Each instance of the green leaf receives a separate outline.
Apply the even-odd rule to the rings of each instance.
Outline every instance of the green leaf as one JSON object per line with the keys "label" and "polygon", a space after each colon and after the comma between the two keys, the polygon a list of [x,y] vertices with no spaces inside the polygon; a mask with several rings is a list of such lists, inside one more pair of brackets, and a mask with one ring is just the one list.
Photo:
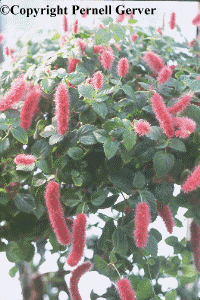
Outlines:
{"label": "green leaf", "polygon": [[128,168],[126,167],[124,167],[124,168],[119,171],[121,172],[115,173],[111,173],[110,175],[110,179],[114,185],[118,188],[119,188],[123,191],[128,194],[131,194],[133,189],[133,184],[134,172]]}
{"label": "green leaf", "polygon": [[133,19],[129,19],[128,22],[128,24],[134,24],[138,21],[134,19]]}
{"label": "green leaf", "polygon": [[173,139],[168,143],[170,144],[168,144],[170,148],[177,150],[177,151],[186,152],[186,148],[185,145],[181,140],[177,139]]}
{"label": "green leaf", "polygon": [[36,163],[36,165],[42,172],[46,174],[50,174],[51,172],[51,167],[47,160],[46,160],[42,158],[43,159],[38,160]]}
{"label": "green leaf", "polygon": [[91,85],[86,85],[82,84],[82,85],[78,87],[78,90],[81,95],[85,98],[89,99],[93,99],[94,98],[96,93],[94,89]]}
{"label": "green leaf", "polygon": [[108,111],[107,112],[107,107],[105,103],[99,102],[93,102],[92,105],[92,107],[97,114],[104,119],[105,119],[106,116]]}
{"label": "green leaf", "polygon": [[178,238],[175,236],[171,236],[165,239],[165,243],[170,246],[174,246],[173,247],[177,245],[178,241]]}
{"label": "green leaf", "polygon": [[14,138],[16,138],[16,139],[24,144],[27,144],[28,142],[28,135],[26,131],[20,126],[19,126],[15,128],[11,128],[11,131]]}
{"label": "green leaf", "polygon": [[111,24],[111,25],[110,27],[113,32],[114,36],[115,37],[113,38],[118,37],[117,41],[121,40],[119,39],[123,40],[125,37],[125,32],[123,28],[123,27],[118,24]]}
{"label": "green leaf", "polygon": [[109,191],[106,189],[102,190],[101,190],[92,194],[91,199],[92,204],[96,206],[98,206],[104,203],[108,195]]}
{"label": "green leaf", "polygon": [[5,114],[7,119],[8,119],[10,125],[12,125],[12,128],[16,128],[16,127],[20,126],[20,115],[18,111],[14,110],[7,110],[3,113]]}
{"label": "green leaf", "polygon": [[9,202],[10,198],[7,193],[6,190],[2,189],[0,189],[0,204],[5,205]]}
{"label": "green leaf", "polygon": [[139,283],[137,287],[136,294],[136,296],[137,300],[145,300],[150,298],[153,292],[153,287],[150,280],[147,278],[143,278]]}
{"label": "green leaf", "polygon": [[10,241],[7,246],[6,249],[6,256],[8,260],[9,261],[14,263],[20,261],[24,259],[24,255],[22,250],[16,242],[12,241]]}
{"label": "green leaf", "polygon": [[138,189],[142,189],[144,187],[145,183],[145,176],[139,171],[135,173],[135,176],[133,182],[134,187]]}
{"label": "green leaf", "polygon": [[95,44],[97,45],[101,45],[105,43],[109,42],[113,35],[111,34],[113,33],[103,28],[101,28],[96,32],[95,37]]}
{"label": "green leaf", "polygon": [[32,213],[35,208],[35,202],[33,196],[30,194],[20,193],[15,196],[14,201],[15,204],[19,210],[27,213]]}
{"label": "green leaf", "polygon": [[33,177],[32,182],[33,186],[38,187],[44,184],[45,184],[45,183],[47,180],[46,176],[42,173],[37,173],[39,174],[35,174]]}
{"label": "green leaf", "polygon": [[128,151],[129,151],[133,148],[135,144],[137,139],[137,135],[135,131],[127,129],[126,129],[123,134],[123,143],[124,145],[127,150]]}
{"label": "green leaf", "polygon": [[117,253],[121,255],[126,255],[128,250],[128,242],[127,240],[125,231],[119,227],[120,228],[116,228],[116,229],[112,236],[112,239],[114,247],[113,252]]}
{"label": "green leaf", "polygon": [[28,261],[26,262],[30,262],[31,261],[33,257],[35,252],[35,248],[34,245],[31,244],[31,242],[25,241],[23,241],[23,243],[20,248],[21,248],[21,249],[23,253],[23,260]]}
{"label": "green leaf", "polygon": [[96,255],[94,255],[93,260],[95,266],[98,272],[103,275],[107,276],[109,272],[109,266],[107,262],[103,260],[100,256]]}
{"label": "green leaf", "polygon": [[133,88],[127,84],[124,84],[126,85],[122,85],[124,86],[122,87],[124,92],[126,92],[124,93],[130,97],[130,98],[135,100],[136,99],[135,96]]}
{"label": "green leaf", "polygon": [[38,158],[40,157],[46,159],[49,154],[49,146],[47,141],[43,140],[41,140],[37,141],[31,148],[31,151],[34,156]]}
{"label": "green leaf", "polygon": [[157,184],[155,188],[155,196],[159,202],[163,204],[163,205],[167,205],[172,201],[173,197],[174,186],[175,185],[163,182],[161,184]]}
{"label": "green leaf", "polygon": [[88,145],[95,144],[96,142],[95,136],[93,135],[93,131],[97,130],[96,129],[96,127],[92,125],[83,125],[79,130],[79,141],[83,144]]}
{"label": "green leaf", "polygon": [[158,178],[160,178],[165,175],[170,171],[174,164],[174,156],[172,154],[163,152],[164,151],[159,151],[154,155],[153,162],[156,174]]}
{"label": "green leaf", "polygon": [[[199,107],[196,105],[192,104],[185,110],[184,115],[185,115],[192,119],[198,124],[200,125],[200,107]],[[199,82],[200,84],[200,81]]]}
{"label": "green leaf", "polygon": [[56,81],[53,79],[48,78],[44,78],[40,83],[41,88],[46,94],[50,94],[56,86]]}
{"label": "green leaf", "polygon": [[40,203],[36,203],[36,207],[33,212],[34,212],[34,215],[39,219],[42,217],[46,210],[46,208]]}
{"label": "green leaf", "polygon": [[0,140],[0,153],[2,153],[9,148],[10,144],[9,139],[7,138],[3,140]]}
{"label": "green leaf", "polygon": [[143,201],[145,200],[149,205],[151,210],[151,214],[155,214],[157,211],[157,203],[155,198],[153,194],[147,190],[145,189],[143,190],[141,190],[140,193],[143,200]]}
{"label": "green leaf", "polygon": [[114,221],[111,219],[107,221],[103,229],[101,236],[98,241],[98,248],[104,251],[106,251],[107,247],[107,241],[111,241],[113,233],[114,233],[115,229]]}
{"label": "green leaf", "polygon": [[67,78],[70,82],[70,83],[74,85],[78,85],[85,81],[86,76],[85,74],[78,72],[73,72],[69,74],[67,74]]}
{"label": "green leaf", "polygon": [[108,159],[112,158],[116,153],[119,147],[119,142],[115,140],[113,141],[109,138],[108,137],[104,144],[104,150],[105,154]]}
{"label": "green leaf", "polygon": [[154,236],[158,243],[159,242],[162,240],[162,236],[160,232],[156,229],[155,228],[151,228],[150,233],[151,234]]}
{"label": "green leaf", "polygon": [[157,257],[158,247],[158,242],[157,240],[153,235],[149,234],[149,235],[146,247],[145,248],[146,251],[152,256],[156,258]]}
{"label": "green leaf", "polygon": [[200,81],[198,80],[194,80],[190,83],[190,87],[191,91],[195,92],[196,94],[198,92],[199,94],[200,90]]}
{"label": "green leaf", "polygon": [[82,149],[78,147],[71,147],[73,148],[69,148],[69,150],[67,152],[68,155],[75,160],[80,160],[84,155],[84,153]]}
{"label": "green leaf", "polygon": [[163,140],[165,139],[165,135],[160,127],[156,126],[151,126],[150,129],[149,134],[148,132],[147,137],[153,140],[158,141]]}
{"label": "green leaf", "polygon": [[19,269],[15,266],[14,266],[9,270],[9,274],[11,278],[14,278],[18,270]]}
{"label": "green leaf", "polygon": [[59,78],[63,78],[67,75],[67,71],[63,68],[59,68],[57,71],[57,75]]}
{"label": "green leaf", "polygon": [[175,290],[172,290],[168,292],[165,294],[165,300],[176,300],[177,298],[177,294]]}
{"label": "green leaf", "polygon": [[93,133],[95,137],[98,142],[103,143],[106,141],[109,136],[105,130],[103,129],[98,129],[93,132]]}

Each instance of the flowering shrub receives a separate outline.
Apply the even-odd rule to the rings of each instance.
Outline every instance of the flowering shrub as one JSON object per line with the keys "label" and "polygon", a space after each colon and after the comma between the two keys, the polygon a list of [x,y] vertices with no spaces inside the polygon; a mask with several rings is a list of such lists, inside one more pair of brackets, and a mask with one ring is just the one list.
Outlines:
{"label": "flowering shrub", "polygon": [[[90,30],[81,26],[76,19],[71,25],[65,17],[60,33],[51,33],[50,37],[39,43],[30,40],[23,44],[18,40],[15,51],[15,58],[8,67],[2,63],[0,74],[1,78],[0,123],[0,185],[0,219],[1,223],[0,234],[2,240],[0,244],[1,250],[6,252],[8,260],[16,264],[11,274],[16,272],[21,261],[31,262],[35,252],[33,241],[41,258],[40,265],[44,260],[44,246],[49,238],[53,253],[57,252],[69,265],[74,267],[68,289],[59,276],[54,283],[59,292],[63,287],[71,299],[81,299],[78,287],[79,278],[91,268],[108,277],[114,283],[102,297],[112,299],[160,300],[161,295],[173,300],[187,292],[185,285],[194,282],[199,271],[199,237],[200,215],[199,211],[200,181],[200,100],[199,61],[200,49],[199,40],[180,43],[165,35],[164,26],[159,29],[151,28],[147,31],[136,26],[136,20],[129,16],[128,25],[123,25],[126,16],[114,20],[110,17],[102,20],[103,24]],[[180,206],[187,208],[186,217],[194,219],[191,228],[192,242],[172,236],[164,241],[174,248],[174,257],[158,256],[158,244],[162,239],[162,232],[150,226],[160,214],[169,233],[183,224],[175,217]],[[96,214],[105,224],[99,239],[85,237],[90,214]],[[167,276],[177,277],[178,288],[166,293],[162,291],[159,279]],[[171,29],[180,31],[173,12],[169,23]],[[174,183],[182,186],[180,195],[173,197]],[[103,213],[105,208],[111,208],[115,214],[110,218]],[[93,250],[93,257],[88,259],[84,252],[86,248]],[[47,280],[45,293],[50,294],[52,283]],[[59,274],[64,274],[63,263],[59,262]],[[97,299],[98,295],[91,291],[91,299]],[[192,22],[199,25],[199,14]]]}

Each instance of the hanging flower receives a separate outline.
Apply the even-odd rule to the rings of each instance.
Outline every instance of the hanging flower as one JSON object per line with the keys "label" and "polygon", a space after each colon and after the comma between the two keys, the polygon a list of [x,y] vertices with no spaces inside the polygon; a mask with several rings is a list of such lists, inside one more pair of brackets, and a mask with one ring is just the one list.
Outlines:
{"label": "hanging flower", "polygon": [[63,28],[64,32],[67,32],[68,30],[68,21],[66,15],[64,15],[63,18]]}
{"label": "hanging flower", "polygon": [[190,227],[191,237],[191,246],[194,258],[194,264],[196,269],[199,274],[200,272],[200,230],[199,226],[195,220],[193,220]]}
{"label": "hanging flower", "polygon": [[137,40],[138,39],[138,35],[137,34],[133,34],[131,37],[131,41],[133,41],[133,42]]}
{"label": "hanging flower", "polygon": [[153,52],[149,51],[151,52],[146,52],[146,53],[143,59],[145,60],[151,69],[152,69],[157,73],[159,73],[164,66],[164,62],[163,62],[162,58],[161,58]]}
{"label": "hanging flower", "polygon": [[183,112],[187,107],[190,103],[192,99],[192,94],[190,93],[186,93],[188,94],[184,94],[179,101],[172,106],[173,107],[168,108],[168,111],[171,113],[169,114],[175,115],[179,112]]}
{"label": "hanging flower", "polygon": [[192,24],[196,26],[200,24],[200,11],[192,21]]}
{"label": "hanging flower", "polygon": [[117,290],[120,296],[120,299],[123,300],[136,300],[135,293],[129,280],[127,279],[129,278],[119,278],[121,279],[117,280],[116,284]]}
{"label": "hanging flower", "polygon": [[77,18],[74,22],[73,27],[73,33],[76,34],[78,33],[78,20]]}
{"label": "hanging flower", "polygon": [[141,120],[142,121],[137,121],[133,126],[134,129],[137,134],[139,134],[139,136],[144,136],[144,135],[148,134],[148,133],[150,130],[150,126],[151,126],[149,122]]}
{"label": "hanging flower", "polygon": [[197,189],[200,185],[200,165],[198,165],[194,170],[191,175],[188,176],[188,177],[182,186],[182,189],[184,193],[187,193]]}
{"label": "hanging flower", "polygon": [[107,51],[103,51],[102,55],[101,56],[101,63],[104,69],[106,70],[106,69],[110,70],[112,65],[113,60],[114,58],[111,52]]}
{"label": "hanging flower", "polygon": [[127,58],[125,57],[124,57],[120,59],[117,66],[117,72],[119,76],[123,78],[124,77],[127,75],[129,68],[129,63]]}
{"label": "hanging flower", "polygon": [[24,165],[26,166],[31,165],[31,164],[36,162],[36,158],[32,155],[30,155],[20,154],[16,156],[14,160],[15,164],[20,165]]}
{"label": "hanging flower", "polygon": [[158,77],[157,79],[159,84],[163,84],[164,83],[170,79],[172,75],[172,71],[171,68],[166,66],[167,67],[163,67],[163,69],[158,73]]}
{"label": "hanging flower", "polygon": [[176,16],[175,12],[172,12],[170,16],[170,18],[169,25],[171,30],[172,30],[177,26],[176,23]]}
{"label": "hanging flower", "polygon": [[139,202],[136,207],[135,220],[135,226],[134,237],[136,245],[139,248],[145,248],[148,238],[148,225],[149,225],[151,221],[151,217],[149,209],[149,206],[144,202]]}
{"label": "hanging flower", "polygon": [[102,88],[103,84],[103,73],[100,71],[96,71],[98,72],[94,73],[93,78],[93,85],[95,89],[100,90]]}
{"label": "hanging flower", "polygon": [[175,226],[175,221],[173,217],[172,213],[169,207],[170,206],[164,205],[163,205],[157,201],[157,210],[160,216],[163,220],[166,226],[167,230],[171,235],[173,231],[173,227]]}

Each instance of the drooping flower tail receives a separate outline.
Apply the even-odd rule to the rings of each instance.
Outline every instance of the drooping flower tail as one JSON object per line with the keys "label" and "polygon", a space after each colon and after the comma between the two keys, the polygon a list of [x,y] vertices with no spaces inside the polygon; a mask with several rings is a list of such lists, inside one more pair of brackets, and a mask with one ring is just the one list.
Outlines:
{"label": "drooping flower tail", "polygon": [[51,225],[56,235],[58,242],[62,245],[68,245],[70,242],[70,233],[65,221],[63,210],[60,201],[60,199],[59,184],[53,180],[51,180],[46,187],[45,196],[46,205],[48,209],[48,212]]}
{"label": "drooping flower tail", "polygon": [[192,191],[196,189],[200,186],[200,163],[194,170],[191,175],[188,176],[188,177],[182,186],[182,189],[184,193],[187,193]]}
{"label": "drooping flower tail", "polygon": [[110,70],[111,69],[112,63],[114,58],[111,52],[109,51],[103,51],[102,55],[101,56],[101,63],[104,69],[106,70],[106,69]]}
{"label": "drooping flower tail", "polygon": [[86,234],[87,218],[85,214],[83,213],[81,213],[77,215],[75,220],[74,223],[73,228],[72,245],[72,249],[67,259],[67,263],[72,267],[76,266],[81,259],[84,253],[84,249],[86,240]]}
{"label": "drooping flower tail", "polygon": [[133,42],[137,40],[138,39],[138,35],[137,34],[133,34],[131,37],[131,41],[133,41]]}
{"label": "drooping flower tail", "polygon": [[63,18],[63,28],[64,32],[67,32],[68,30],[68,21],[66,15],[64,15]]}
{"label": "drooping flower tail", "polygon": [[103,73],[100,71],[96,71],[98,72],[94,73],[92,80],[94,88],[98,90],[100,90],[102,88],[103,84]]}
{"label": "drooping flower tail", "polygon": [[73,33],[76,34],[78,33],[78,20],[77,18],[74,22],[73,27]]}
{"label": "drooping flower tail", "polygon": [[31,164],[35,162],[36,160],[36,158],[32,155],[18,154],[20,155],[17,155],[14,159],[15,164],[17,164],[26,165],[26,166]]}
{"label": "drooping flower tail", "polygon": [[32,87],[27,94],[25,101],[20,113],[21,127],[23,127],[26,131],[30,128],[32,121],[32,119],[37,112],[38,110],[39,99],[40,99],[42,93],[38,85],[34,87]]}
{"label": "drooping flower tail", "polygon": [[172,72],[171,68],[166,66],[167,67],[163,67],[160,72],[159,71],[158,77],[157,79],[159,84],[162,84],[169,80],[171,77],[173,72]]}
{"label": "drooping flower tail", "polygon": [[170,18],[169,25],[171,30],[173,30],[176,26],[176,16],[175,12],[172,12],[170,16]]}
{"label": "drooping flower tail", "polygon": [[158,121],[159,121],[160,125],[164,132],[168,137],[168,138],[172,138],[174,134],[173,124],[172,119],[164,102],[163,103],[163,99],[160,94],[156,93],[155,93],[151,99],[152,103],[152,107]]}
{"label": "drooping flower tail", "polygon": [[69,57],[68,62],[68,73],[72,73],[73,72],[76,70],[76,65],[81,61],[78,59],[73,58],[75,57]]}
{"label": "drooping flower tail", "polygon": [[189,118],[185,117],[174,117],[173,120],[173,124],[175,128],[175,136],[183,139],[187,138],[189,135],[193,133],[196,127],[196,122],[193,120]]}
{"label": "drooping flower tail", "polygon": [[173,217],[172,213],[169,207],[170,206],[164,205],[163,205],[157,201],[157,210],[160,216],[163,220],[166,226],[167,230],[171,235],[173,231],[173,227],[175,226],[175,221]]}
{"label": "drooping flower tail", "polygon": [[70,97],[69,95],[66,87],[65,84],[61,83],[60,83],[57,88],[56,90],[55,97],[55,113],[57,124],[58,129],[58,133],[62,135],[66,132],[68,128],[69,114]]}
{"label": "drooping flower tail", "polygon": [[149,207],[145,202],[139,202],[136,207],[135,220],[135,224],[134,237],[136,245],[139,248],[145,248],[146,244],[148,240],[148,226],[150,223],[151,219]]}
{"label": "drooping flower tail", "polygon": [[13,108],[12,107],[13,105],[23,99],[26,93],[26,91],[28,88],[28,84],[25,80],[22,75],[21,75],[14,80],[10,88],[4,95],[1,99],[0,102],[0,111],[4,111],[7,109]]}
{"label": "drooping flower tail", "polygon": [[158,55],[151,51],[150,51],[146,53],[143,59],[146,61],[150,68],[154,70],[157,73],[159,73],[164,66],[165,65],[162,59]]}
{"label": "drooping flower tail", "polygon": [[185,94],[181,97],[179,101],[170,107],[169,106],[168,111],[171,113],[169,114],[175,115],[179,112],[183,112],[187,107],[190,103],[192,99],[192,95],[190,93],[186,93],[188,94]]}
{"label": "drooping flower tail", "polygon": [[200,24],[200,11],[192,21],[192,24],[196,26]]}
{"label": "drooping flower tail", "polygon": [[191,237],[191,246],[193,254],[194,260],[194,264],[196,269],[199,274],[200,272],[200,230],[199,226],[195,220],[193,220],[190,227]]}
{"label": "drooping flower tail", "polygon": [[121,279],[117,280],[116,284],[117,290],[120,296],[120,299],[123,300],[136,300],[135,293],[129,280],[127,279],[129,278],[119,278]]}
{"label": "drooping flower tail", "polygon": [[125,57],[124,57],[120,59],[117,66],[117,72],[120,77],[125,77],[127,75],[129,68],[129,63],[127,58]]}
{"label": "drooping flower tail", "polygon": [[70,280],[70,286],[69,291],[70,289],[70,295],[72,300],[82,300],[82,298],[79,292],[78,285],[79,282],[81,277],[93,267],[93,265],[89,262],[84,262],[84,263],[77,267],[72,273]]}

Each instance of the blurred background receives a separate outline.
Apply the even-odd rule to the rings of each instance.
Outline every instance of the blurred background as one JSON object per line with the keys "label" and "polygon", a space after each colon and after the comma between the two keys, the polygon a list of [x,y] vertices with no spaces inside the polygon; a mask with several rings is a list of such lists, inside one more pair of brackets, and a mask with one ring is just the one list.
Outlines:
{"label": "blurred background", "polygon": [[[71,9],[72,5],[78,5],[83,8],[90,7],[95,7],[99,8],[105,5],[111,5],[113,13],[111,17],[116,20],[115,7],[120,4],[128,8],[156,8],[154,15],[139,15],[139,12],[133,17],[138,21],[137,26],[145,27],[152,26],[157,28],[162,27],[163,21],[165,24],[164,35],[171,36],[181,43],[184,39],[177,30],[170,30],[168,25],[170,14],[174,11],[176,14],[176,19],[177,23],[181,29],[182,34],[189,42],[197,36],[196,28],[191,22],[198,12],[198,2],[186,1],[174,1],[169,3],[169,1],[80,1],[36,0],[32,1],[16,0],[13,4],[13,0],[1,0],[0,4],[9,6],[16,5],[25,8],[32,8],[53,7],[59,5],[62,7],[68,6],[68,13],[67,17],[70,25],[76,17],[81,26],[86,26],[91,28],[98,25],[100,21],[99,17],[90,15],[84,18],[79,14],[76,16],[71,15]],[[36,30],[40,29],[44,30],[55,30],[62,34],[62,25],[63,15],[58,15],[52,18],[48,15],[39,15],[36,17],[31,16],[28,18],[22,15],[14,15],[10,14],[4,15],[0,14],[0,30],[4,36],[4,40],[1,49],[1,61],[6,59],[4,51],[6,46],[14,48],[17,38],[30,39]],[[0,280],[1,284],[0,293],[0,299],[5,300],[14,298],[17,300],[21,300],[22,298],[18,271],[13,279],[8,272],[15,265],[7,260],[5,253],[0,253]],[[80,291],[83,300],[89,300],[92,288],[96,294],[102,295],[110,284],[109,279],[92,271],[82,277],[80,284]],[[45,246],[46,251],[45,256],[46,261],[39,268],[39,273],[54,272],[58,271],[57,261],[59,257],[58,253],[51,254],[50,250],[52,249],[51,244],[48,242]],[[150,228],[158,228],[162,233],[163,239],[158,246],[158,255],[163,255],[167,256],[173,254],[173,248],[165,244],[164,240],[169,236],[162,220],[159,216],[154,223],[152,223]],[[176,217],[183,223],[183,227],[174,229],[173,235],[177,236],[179,241],[186,236],[187,226],[186,220],[183,216],[186,210],[182,208],[178,212]],[[176,278],[163,280],[162,285],[163,291],[177,287]],[[94,215],[90,215],[89,222],[90,226],[99,222],[99,227],[103,227],[104,222]],[[87,231],[88,236],[94,235],[99,237],[102,229],[95,227]],[[102,213],[112,216],[118,212],[108,209],[104,209]],[[64,291],[59,294],[59,300],[67,299],[67,295]],[[88,258],[92,258],[92,250],[87,250],[84,255]],[[40,255],[36,254],[34,258],[35,265],[37,265],[40,259]],[[175,185],[174,196],[179,193],[180,187]],[[65,278],[68,284],[70,275],[66,275]],[[67,265],[65,270],[71,270]],[[48,300],[48,295],[43,299]],[[123,22],[126,24],[127,20]]]}

